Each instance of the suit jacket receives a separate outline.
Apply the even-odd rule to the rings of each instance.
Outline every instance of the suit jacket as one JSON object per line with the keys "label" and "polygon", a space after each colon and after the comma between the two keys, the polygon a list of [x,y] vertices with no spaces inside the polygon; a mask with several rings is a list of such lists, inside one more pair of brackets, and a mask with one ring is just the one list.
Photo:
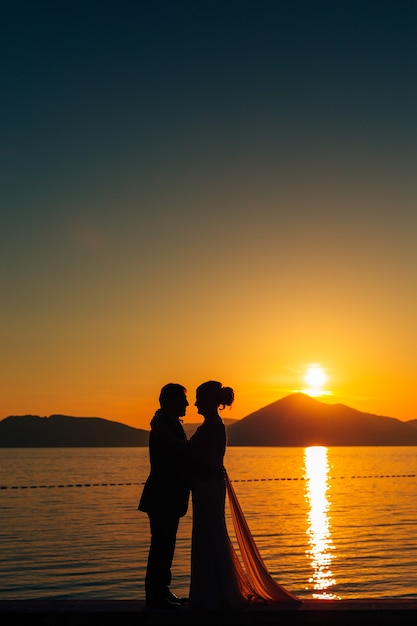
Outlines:
{"label": "suit jacket", "polygon": [[149,513],[166,514],[181,517],[185,515],[188,509],[192,475],[192,465],[187,456],[185,444],[187,440],[186,434],[179,420],[172,418],[160,409],[156,413],[151,423],[151,429],[149,437],[149,449],[150,471],[145,483],[138,506],[139,510]]}

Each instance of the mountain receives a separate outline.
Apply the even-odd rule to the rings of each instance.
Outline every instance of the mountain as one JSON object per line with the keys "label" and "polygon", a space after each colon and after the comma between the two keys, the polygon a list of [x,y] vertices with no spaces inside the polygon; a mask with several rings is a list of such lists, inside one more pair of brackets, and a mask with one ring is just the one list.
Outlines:
{"label": "mountain", "polygon": [[[327,404],[301,393],[294,393],[266,406],[240,420],[224,418],[230,446],[297,446],[304,447],[314,445],[337,446],[390,446],[417,445],[417,419],[403,422],[398,419],[360,412],[342,404]],[[59,415],[44,417],[26,415],[7,417],[0,421],[0,447],[142,447],[148,445],[149,431],[135,428],[121,423],[96,417],[74,417]],[[194,433],[199,423],[185,423],[184,427],[189,438]]]}
{"label": "mountain", "polygon": [[341,404],[325,404],[300,392],[285,397],[249,415],[228,428],[229,446],[299,446],[303,447],[315,445],[336,446],[390,446],[417,445],[417,419],[406,423],[394,418],[364,413]]}
{"label": "mountain", "polygon": [[[24,415],[22,416],[10,416],[0,421],[0,448],[5,447],[140,447],[148,445],[149,431],[131,427],[121,423],[96,417],[75,417],[60,415],[52,415],[48,417],[41,417],[33,415]],[[185,423],[183,426],[188,438],[192,435],[201,423]],[[238,421],[226,417],[223,422],[227,426]]]}
{"label": "mountain", "polygon": [[149,431],[139,429],[120,423],[96,417],[73,417],[61,415],[52,415],[48,417],[42,417],[30,415],[10,416],[0,421],[0,447],[136,447],[148,445]]}

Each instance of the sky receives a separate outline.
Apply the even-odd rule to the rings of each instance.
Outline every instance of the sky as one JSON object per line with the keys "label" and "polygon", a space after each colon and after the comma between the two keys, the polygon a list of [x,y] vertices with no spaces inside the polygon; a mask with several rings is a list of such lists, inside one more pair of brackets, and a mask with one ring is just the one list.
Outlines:
{"label": "sky", "polygon": [[193,0],[17,2],[2,5],[0,133],[0,329],[1,371],[0,418],[22,414],[100,417],[147,429],[158,404],[159,388],[171,381],[186,386],[190,403],[185,422],[201,421],[194,406],[196,386],[212,378],[234,388],[236,400],[222,415],[237,420],[293,392],[309,390],[304,379],[309,365],[314,364],[324,377],[314,395],[319,401],[344,404],[361,411],[408,420],[417,418],[417,176],[417,4],[412,1]]}

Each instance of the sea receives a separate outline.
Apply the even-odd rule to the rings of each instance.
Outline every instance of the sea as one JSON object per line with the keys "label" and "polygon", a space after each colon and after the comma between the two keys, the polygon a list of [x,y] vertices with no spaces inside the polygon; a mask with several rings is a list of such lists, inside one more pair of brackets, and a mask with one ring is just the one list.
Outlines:
{"label": "sea", "polygon": [[[302,599],[373,599],[417,598],[417,447],[229,447],[226,452],[225,465],[264,564],[274,579]],[[0,448],[0,600],[41,599],[101,599],[144,600],[144,580],[149,542],[148,517],[136,508],[149,468],[148,452],[146,448]],[[179,595],[188,595],[192,514],[190,501],[189,511],[180,523],[172,573],[172,590]],[[231,538],[237,547],[227,501],[226,517]]]}

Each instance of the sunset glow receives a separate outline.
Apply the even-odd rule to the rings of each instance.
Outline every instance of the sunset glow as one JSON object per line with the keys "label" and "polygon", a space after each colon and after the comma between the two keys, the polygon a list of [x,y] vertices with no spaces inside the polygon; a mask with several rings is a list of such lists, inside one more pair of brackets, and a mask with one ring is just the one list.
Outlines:
{"label": "sunset glow", "polygon": [[306,498],[310,505],[308,534],[309,548],[307,552],[310,558],[312,572],[309,582],[313,588],[312,597],[318,599],[336,599],[337,597],[331,590],[336,583],[331,572],[334,548],[331,536],[331,517],[329,513],[330,505],[328,497],[328,475],[329,471],[326,447],[318,446],[305,448],[305,464]]}
{"label": "sunset glow", "polygon": [[306,372],[304,376],[304,381],[307,386],[305,389],[302,389],[303,392],[312,397],[317,397],[326,395],[330,395],[330,392],[324,388],[328,378],[322,366],[318,363],[314,363],[307,366]]}
{"label": "sunset glow", "polygon": [[160,388],[170,381],[186,386],[190,402],[184,422],[201,421],[194,407],[196,386],[212,378],[234,388],[236,400],[227,416],[238,420],[294,392],[405,421],[417,419],[417,353],[415,271],[417,265],[415,148],[416,48],[414,3],[375,3],[375,11],[348,2],[342,20],[333,3],[244,2],[235,10],[226,2],[164,2],[138,2],[98,13],[94,3],[57,3],[53,13],[37,3],[10,3],[10,32],[4,42],[3,114],[2,153],[5,184],[1,186],[1,369],[0,420],[13,415],[100,417],[147,430],[158,403]]}
{"label": "sunset glow", "polygon": [[305,381],[309,387],[309,388],[314,389],[321,389],[326,381],[327,381],[327,377],[319,364],[312,364],[308,369],[305,376]]}

